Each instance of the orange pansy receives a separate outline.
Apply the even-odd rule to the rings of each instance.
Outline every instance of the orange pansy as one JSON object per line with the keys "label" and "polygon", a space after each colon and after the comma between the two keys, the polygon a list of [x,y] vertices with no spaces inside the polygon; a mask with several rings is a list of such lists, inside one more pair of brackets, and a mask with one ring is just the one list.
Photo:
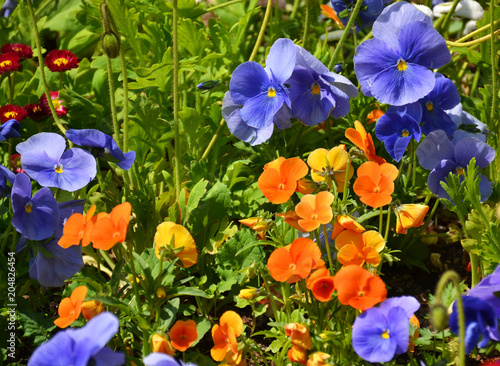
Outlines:
{"label": "orange pansy", "polygon": [[59,239],[58,243],[62,248],[67,248],[73,245],[79,245],[81,241],[81,245],[85,247],[91,243],[90,236],[94,223],[108,214],[104,213],[100,213],[93,217],[97,205],[93,205],[84,217],[81,213],[76,213],[70,216],[64,225],[63,232],[63,236]]}
{"label": "orange pansy", "polygon": [[81,312],[82,304],[87,294],[88,290],[86,286],[77,286],[72,292],[70,296],[62,299],[59,305],[58,312],[59,316],[60,317],[53,321],[55,325],[61,328],[65,328],[72,324],[79,317]]}
{"label": "orange pansy", "polygon": [[[323,148],[316,149],[308,157],[307,163],[311,169],[311,176],[314,182],[324,182],[326,177],[327,177],[336,183],[337,187],[342,187],[345,180],[345,173],[349,156],[347,151],[345,149],[345,145],[340,145],[333,148],[329,151]],[[349,180],[353,175],[353,169],[351,164],[349,167]]]}
{"label": "orange pansy", "polygon": [[330,300],[332,295],[335,290],[334,279],[326,267],[321,267],[312,273],[306,281],[307,288],[312,292],[314,297],[321,302],[325,302]]}
{"label": "orange pansy", "polygon": [[297,183],[297,187],[296,191],[304,195],[313,193],[316,189],[318,186],[318,184],[312,181],[305,179],[300,179]]}
{"label": "orange pansy", "polygon": [[312,270],[323,266],[324,262],[321,258],[321,251],[315,242],[307,238],[298,238],[289,245],[285,247],[274,250],[269,257],[267,264],[272,277],[277,281],[282,282],[294,283],[298,281],[302,278],[307,278]]}
{"label": "orange pansy", "polygon": [[235,311],[227,311],[220,317],[220,325],[215,324],[212,329],[212,335],[215,346],[210,350],[212,358],[216,361],[220,361],[224,360],[229,364],[235,364],[238,360],[238,346],[236,338],[243,332],[243,323],[241,318]]}
{"label": "orange pansy", "polygon": [[386,160],[376,155],[375,149],[373,141],[371,134],[368,134],[365,129],[361,122],[355,120],[355,129],[349,127],[345,132],[345,136],[355,145],[362,150],[366,158],[370,161],[374,161],[378,163],[378,164],[382,164],[386,162]]}
{"label": "orange pansy", "polygon": [[258,217],[254,218],[243,219],[239,220],[240,223],[251,228],[257,233],[257,237],[262,240],[266,239],[265,238],[266,231],[267,231],[269,227],[269,223],[265,220],[262,219]]}
{"label": "orange pansy", "polygon": [[367,116],[367,122],[368,124],[375,123],[379,118],[385,114],[384,111],[382,111],[377,105],[377,108],[371,111]]}
{"label": "orange pansy", "polygon": [[422,204],[404,204],[394,208],[396,215],[396,232],[400,234],[406,234],[408,229],[413,227],[417,227],[421,226],[426,215],[429,209],[429,206]]}
{"label": "orange pansy", "polygon": [[349,230],[358,233],[363,233],[366,229],[354,219],[347,215],[340,214],[336,216],[332,232],[332,240],[336,238],[339,234],[345,230]]}
{"label": "orange pansy", "polygon": [[92,300],[93,301],[89,301],[83,302],[81,309],[82,313],[84,317],[87,321],[91,319],[97,315],[105,311],[105,307],[102,303],[98,301]]}
{"label": "orange pansy", "polygon": [[327,366],[331,364],[326,363],[326,360],[331,357],[330,356],[329,354],[321,352],[314,352],[309,358],[307,362],[307,366]]}
{"label": "orange pansy", "polygon": [[290,323],[285,326],[285,330],[286,336],[291,337],[292,344],[297,347],[299,347],[308,350],[312,350],[312,342],[308,328],[306,326],[299,323]]}
{"label": "orange pansy", "polygon": [[307,350],[299,347],[293,346],[288,350],[288,351],[287,355],[289,360],[292,362],[296,362],[302,365],[306,365],[307,364],[307,360],[308,354]]}
{"label": "orange pansy", "polygon": [[196,323],[192,320],[182,321],[178,320],[173,326],[170,330],[170,337],[172,346],[176,349],[182,352],[186,351],[198,338],[198,335]]}
{"label": "orange pansy", "polygon": [[372,230],[361,233],[357,233],[349,230],[345,230],[336,237],[335,245],[338,251],[337,260],[344,265],[362,265],[366,262],[378,266],[381,260],[380,253],[385,248],[385,241],[379,232]]}
{"label": "orange pansy", "polygon": [[339,301],[344,305],[349,305],[355,309],[366,310],[385,300],[387,296],[387,291],[384,282],[377,276],[359,266],[351,265],[340,269],[334,277],[335,284]]}
{"label": "orange pansy", "polygon": [[308,171],[307,166],[300,158],[294,158],[286,159],[281,157],[263,166],[264,170],[258,180],[258,184],[259,188],[267,199],[271,202],[277,204],[287,202],[296,190],[297,186],[297,181],[305,176]]}
{"label": "orange pansy", "polygon": [[333,219],[333,215],[331,205],[334,199],[334,195],[327,191],[322,191],[315,196],[313,195],[306,195],[302,197],[300,202],[296,205],[295,212],[300,218],[298,221],[299,225],[306,231],[310,231],[314,230],[320,226],[320,224],[327,224]]}
{"label": "orange pansy", "polygon": [[353,186],[354,192],[359,196],[361,201],[371,207],[376,208],[384,206],[392,201],[392,194],[394,190],[394,181],[398,175],[398,169],[392,164],[386,163],[379,165],[377,162],[369,161],[361,165],[358,169],[358,177]]}
{"label": "orange pansy", "polygon": [[[157,228],[154,239],[155,245],[155,252],[158,259],[161,258],[160,250],[165,249],[167,250],[167,258],[169,253],[179,258],[185,268],[189,267],[196,264],[198,256],[196,245],[194,240],[188,230],[181,225],[176,224],[173,222],[162,222]],[[173,237],[174,241],[174,246],[172,249],[170,245]]]}
{"label": "orange pansy", "polygon": [[152,336],[152,352],[168,354],[168,355],[173,356],[175,352],[175,351],[165,335],[164,335],[156,333]]}
{"label": "orange pansy", "polygon": [[295,211],[289,211],[285,213],[277,213],[276,215],[279,217],[284,218],[285,222],[301,232],[306,233],[307,231],[302,228],[299,224],[298,221],[300,218],[296,213]]}
{"label": "orange pansy", "polygon": [[101,218],[94,223],[90,235],[90,239],[93,243],[93,247],[97,249],[108,250],[112,248],[118,242],[122,243],[126,238],[132,207],[130,203],[125,202],[114,207],[110,214],[105,217]]}

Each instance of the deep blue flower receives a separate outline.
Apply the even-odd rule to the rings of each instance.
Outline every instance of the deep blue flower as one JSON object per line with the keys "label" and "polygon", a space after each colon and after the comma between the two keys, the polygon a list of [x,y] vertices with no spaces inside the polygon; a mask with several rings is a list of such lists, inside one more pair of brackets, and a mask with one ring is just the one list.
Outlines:
{"label": "deep blue flower", "polygon": [[0,141],[4,141],[8,138],[17,137],[21,137],[21,136],[18,132],[20,128],[20,124],[17,120],[13,119],[6,121],[5,123],[0,125]]}
{"label": "deep blue flower", "polygon": [[420,106],[416,102],[405,106],[399,107],[392,106],[388,109],[387,113],[380,117],[375,128],[375,132],[378,139],[384,142],[386,150],[395,161],[400,161],[404,154],[408,145],[412,138],[419,142],[421,135],[421,130],[419,124],[422,113]]}
{"label": "deep blue flower", "polygon": [[[448,140],[446,133],[441,130],[437,130],[430,133],[418,147],[416,152],[420,164],[424,169],[432,170],[428,177],[428,186],[430,190],[441,198],[451,199],[439,183],[443,180],[444,183],[450,172],[460,175],[462,181],[463,177],[466,168],[472,158],[476,159],[476,166],[480,169],[487,167],[493,160],[495,156],[495,150],[487,144],[480,140],[475,138],[464,138],[455,143]],[[483,174],[479,174],[481,179],[479,186],[482,201],[486,200],[492,193],[492,188],[491,184]]]}
{"label": "deep blue flower", "polygon": [[203,90],[208,90],[212,89],[216,87],[220,84],[220,81],[218,80],[208,80],[210,81],[203,82],[198,84],[197,87],[198,89]]}
{"label": "deep blue flower", "polygon": [[[364,27],[371,26],[382,11],[384,7],[384,2],[381,0],[364,0],[362,7],[355,22],[357,32],[364,28]],[[350,13],[354,7],[357,1],[331,0],[332,6],[343,25],[346,26],[350,18]],[[349,9],[349,14],[341,17],[341,13],[347,9]]]}
{"label": "deep blue flower", "polygon": [[11,195],[13,211],[12,225],[26,238],[32,240],[41,240],[49,238],[54,234],[59,223],[60,216],[57,202],[49,188],[41,188],[32,198],[31,195],[32,190],[30,178],[25,173],[19,173],[16,177],[13,186]]}
{"label": "deep blue flower", "polygon": [[[231,131],[236,131],[241,136],[248,136],[250,131],[257,137],[255,130],[248,129],[248,127],[258,130],[272,128],[273,123],[282,128],[291,126],[289,111],[291,104],[288,90],[284,84],[292,74],[295,64],[295,47],[292,41],[287,39],[279,39],[273,44],[266,60],[266,69],[254,62],[249,61],[238,66],[233,73],[230,83],[230,98],[225,98],[227,104],[223,104],[223,109],[232,110],[231,114],[226,112],[225,116],[231,115],[238,109],[238,113],[233,116]],[[251,140],[252,145],[258,144]]]}
{"label": "deep blue flower", "polygon": [[117,366],[125,364],[125,355],[120,352],[116,352],[105,346],[119,329],[119,320],[115,315],[109,312],[103,312],[90,320],[84,327],[77,329],[70,328],[59,332],[50,340],[38,347],[34,352],[28,362],[28,366],[86,366],[90,365],[103,366]]}
{"label": "deep blue flower", "polygon": [[363,359],[370,362],[388,362],[397,354],[401,354],[407,351],[409,340],[409,319],[420,306],[417,300],[413,297],[406,297],[392,298],[385,301],[378,307],[370,308],[357,317],[353,325],[352,336],[352,342],[355,352]]}
{"label": "deep blue flower", "polygon": [[135,160],[136,152],[132,151],[125,153],[120,149],[112,137],[98,130],[92,129],[83,129],[79,130],[71,129],[66,132],[66,137],[76,145],[93,147],[94,148],[92,152],[98,157],[108,158],[110,160],[116,163],[121,169],[126,170],[130,169]]}
{"label": "deep blue flower", "polygon": [[[497,316],[494,309],[487,301],[471,296],[462,295],[463,305],[464,305],[465,325],[466,329],[465,336],[465,350],[468,355],[477,345],[480,349],[486,347],[490,339],[499,340]],[[449,318],[450,328],[453,333],[459,334],[459,327],[457,307],[457,301],[453,305],[453,311]]]}
{"label": "deep blue flower", "polygon": [[12,184],[13,184],[16,176],[16,174],[2,165],[0,165],[0,197],[8,196],[8,192],[6,182],[8,181]]}
{"label": "deep blue flower", "polygon": [[0,10],[0,16],[6,17],[6,18],[10,16],[10,15],[14,10],[17,6],[17,1],[13,0],[5,0]]}
{"label": "deep blue flower", "polygon": [[192,363],[184,363],[183,361],[177,360],[169,355],[162,353],[151,353],[143,359],[145,366],[198,366]]}
{"label": "deep blue flower", "polygon": [[440,73],[436,73],[435,78],[436,80],[434,89],[426,96],[418,101],[422,107],[422,119],[421,124],[422,132],[426,135],[435,130],[444,130],[450,138],[458,127],[446,111],[446,110],[450,110],[457,106],[460,102],[460,96],[455,85],[450,79],[446,78]]}
{"label": "deep blue flower", "polygon": [[474,137],[479,139],[485,143],[489,132],[488,126],[467,112],[463,110],[462,104],[460,103],[451,109],[446,111],[446,112],[450,117],[456,125],[458,129],[454,133],[453,137],[453,141],[457,142],[461,139],[468,137]]}
{"label": "deep blue flower", "polygon": [[47,187],[55,187],[72,192],[82,188],[88,184],[96,175],[96,162],[94,157],[87,151],[77,148],[71,148],[65,152],[66,144],[65,139],[60,135],[53,133],[39,133],[34,135],[24,142],[17,145],[16,149],[21,155],[21,165],[27,174],[41,185]]}
{"label": "deep blue flower", "polygon": [[355,71],[363,92],[366,96],[373,96],[381,102],[398,106],[413,103],[424,97],[433,90],[435,83],[435,74],[428,68],[438,68],[450,61],[451,57],[444,39],[433,27],[432,20],[411,4],[404,2],[398,2],[384,9],[373,25],[373,38],[362,43],[358,46],[354,57]]}
{"label": "deep blue flower", "polygon": [[312,126],[324,121],[331,115],[335,118],[339,118],[344,116],[349,112],[350,106],[349,99],[358,96],[358,89],[345,77],[332,72],[315,57],[300,46],[296,46],[296,66],[291,76],[288,80],[290,96],[292,105],[292,113],[293,117],[299,119],[308,126]]}
{"label": "deep blue flower", "polygon": [[500,265],[498,265],[494,271],[494,272],[487,276],[482,280],[473,288],[468,292],[469,296],[479,298],[489,303],[494,309],[496,313],[496,317],[500,319],[500,298],[495,294],[500,292]]}

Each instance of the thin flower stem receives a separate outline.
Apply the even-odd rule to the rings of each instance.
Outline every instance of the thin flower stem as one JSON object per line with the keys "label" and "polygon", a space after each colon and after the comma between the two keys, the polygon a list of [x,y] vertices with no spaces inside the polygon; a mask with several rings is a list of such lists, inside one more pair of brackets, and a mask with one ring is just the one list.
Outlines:
{"label": "thin flower stem", "polygon": [[112,121],[114,133],[114,139],[120,149],[122,149],[122,144],[121,144],[119,124],[118,124],[116,107],[115,100],[115,88],[114,84],[112,66],[111,62],[111,58],[106,55],[106,60],[108,79],[110,102]]}
{"label": "thin flower stem", "polygon": [[[121,66],[123,77],[123,90],[124,94],[123,103],[123,152],[126,153],[129,149],[128,145],[129,141],[129,109],[128,90],[128,86],[127,69],[125,56],[123,47],[120,47],[120,58]],[[134,178],[132,177],[134,170],[130,169],[124,173],[125,183],[126,188],[126,192],[130,189],[130,185]]]}
{"label": "thin flower stem", "polygon": [[[497,78],[497,57],[495,49],[495,41],[494,36],[499,31],[495,32],[495,26],[493,20],[493,16],[495,13],[495,0],[491,0],[490,4],[491,24],[491,34],[490,32],[491,40],[491,62],[492,84],[492,100],[491,104],[490,127],[493,129],[496,123],[498,126],[497,143],[498,141],[498,136],[500,136],[500,122],[496,118],[496,111],[498,103]],[[499,168],[500,162],[500,158],[497,153],[497,163],[496,172],[498,177],[500,170]],[[497,145],[498,148],[498,142]]]}
{"label": "thin flower stem", "polygon": [[349,177],[349,172],[351,164],[351,157],[348,151],[348,159],[346,165],[345,176],[344,180],[343,193],[342,201],[345,201],[347,198],[347,193]]}
{"label": "thin flower stem", "polygon": [[226,120],[222,119],[215,134],[212,138],[209,144],[205,150],[203,154],[200,159],[201,160],[202,160],[206,159],[211,150],[215,144],[216,140],[217,140],[221,133],[221,131],[225,123],[225,121]]}
{"label": "thin flower stem", "polygon": [[391,210],[391,206],[389,206],[387,212],[387,219],[385,232],[384,236],[384,240],[387,241],[389,232],[390,224]]}
{"label": "thin flower stem", "polygon": [[439,31],[442,28],[444,28],[446,36],[448,32],[448,25],[451,18],[451,17],[455,11],[456,8],[460,0],[454,0],[452,5],[449,11],[446,15],[443,22],[435,29]]}
{"label": "thin flower stem", "polygon": [[271,14],[272,8],[272,0],[268,0],[266,10],[261,28],[260,30],[255,44],[250,57],[249,60],[250,61],[254,60],[255,58],[261,43]]}
{"label": "thin flower stem", "polygon": [[[486,30],[492,26],[492,24],[488,24],[484,26],[480,28],[479,28],[472,32],[468,34],[457,40],[455,41],[458,43],[462,42]],[[493,25],[500,23],[500,20],[497,20],[493,22]]]}
{"label": "thin flower stem", "polygon": [[295,19],[295,17],[297,13],[300,1],[301,0],[294,0],[294,1],[291,14],[289,19],[291,20]]}
{"label": "thin flower stem", "polygon": [[[47,82],[45,75],[44,65],[40,38],[35,15],[32,4],[30,0],[25,0],[28,7],[33,28],[38,55],[38,59],[41,79],[43,87],[44,92],[47,98],[49,108],[56,124],[60,131],[65,135],[66,130],[59,119],[55,110],[50,93],[50,89]],[[70,148],[72,144],[70,141]]]}
{"label": "thin flower stem", "polygon": [[206,9],[205,10],[206,13],[208,13],[221,8],[232,5],[238,3],[247,1],[249,0],[235,0],[231,1],[213,6]]}
{"label": "thin flower stem", "polygon": [[474,46],[490,39],[492,40],[492,44],[494,44],[495,40],[494,41],[494,36],[500,34],[500,29],[496,31],[493,31],[492,33],[477,39],[473,41],[467,42],[460,42],[462,43],[456,42],[446,41],[447,46],[450,47],[469,47]]}
{"label": "thin flower stem", "polygon": [[309,35],[309,31],[311,18],[311,1],[313,0],[305,0],[305,16],[303,32],[302,47],[307,48],[307,43]]}
{"label": "thin flower stem", "polygon": [[[330,272],[333,276],[334,272],[334,268],[331,254],[329,242],[328,238],[327,233],[326,225],[323,225],[323,230],[325,242],[326,251],[327,251],[328,260],[330,268]],[[318,245],[320,244],[319,242]]]}
{"label": "thin flower stem", "polygon": [[263,272],[261,272],[261,275],[263,279],[264,288],[265,287],[268,294],[271,305],[274,315],[276,321],[280,321],[280,319],[278,319],[278,308],[275,302],[273,293],[272,293],[271,289],[270,289]]}
{"label": "thin flower stem", "polygon": [[357,1],[355,6],[350,16],[349,20],[341,37],[338,43],[330,60],[328,67],[330,69],[333,67],[346,39],[347,39],[350,30],[353,26],[355,22],[355,20],[363,4],[363,1]]}
{"label": "thin flower stem", "polygon": [[378,209],[380,210],[379,217],[379,232],[382,233],[383,231],[383,210],[382,206]]}
{"label": "thin flower stem", "polygon": [[179,197],[181,189],[181,183],[180,178],[181,170],[180,155],[181,157],[180,144],[179,112],[179,74],[178,35],[178,0],[173,0],[172,4],[173,8],[173,28],[172,32],[173,44],[173,102],[174,136],[174,163],[175,161],[174,170],[174,175],[176,199]]}

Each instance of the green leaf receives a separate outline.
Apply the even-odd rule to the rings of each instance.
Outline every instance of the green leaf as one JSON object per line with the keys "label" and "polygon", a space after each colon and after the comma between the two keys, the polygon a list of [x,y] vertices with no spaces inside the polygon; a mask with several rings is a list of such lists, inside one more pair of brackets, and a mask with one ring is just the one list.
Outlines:
{"label": "green leaf", "polygon": [[46,317],[42,314],[35,312],[32,307],[25,299],[21,300],[18,300],[18,320],[19,328],[24,331],[23,338],[32,338],[34,346],[37,346],[45,342],[50,338],[50,334],[56,327],[51,318]]}
{"label": "green leaf", "polygon": [[199,289],[194,288],[190,287],[180,286],[175,288],[174,288],[166,292],[167,298],[172,298],[176,296],[196,296],[206,298],[210,298],[210,296],[208,295],[203,291]]}
{"label": "green leaf", "polygon": [[166,330],[170,328],[175,320],[176,316],[180,303],[180,298],[173,298],[166,303],[160,310],[160,318],[161,324],[160,329]]}
{"label": "green leaf", "polygon": [[192,211],[197,207],[201,199],[206,192],[206,187],[209,181],[205,180],[200,180],[191,190],[187,203],[186,208],[186,210],[188,214],[185,219],[184,222],[188,219],[187,218]]}

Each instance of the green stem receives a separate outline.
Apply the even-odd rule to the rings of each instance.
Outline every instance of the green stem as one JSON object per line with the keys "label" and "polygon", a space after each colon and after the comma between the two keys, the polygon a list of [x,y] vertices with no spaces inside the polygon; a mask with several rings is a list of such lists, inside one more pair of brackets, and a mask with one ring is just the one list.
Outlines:
{"label": "green stem", "polygon": [[35,41],[38,54],[38,59],[41,78],[42,83],[44,92],[47,98],[49,108],[56,124],[59,129],[64,136],[66,130],[59,119],[55,110],[50,93],[50,89],[47,82],[45,75],[44,65],[40,38],[35,15],[32,4],[30,0],[25,0],[29,10],[34,33],[35,37]]}
{"label": "green stem", "polygon": [[440,26],[436,27],[436,31],[437,29],[438,31],[442,28],[444,28],[446,35],[448,32],[448,25],[451,18],[451,17],[455,11],[456,8],[460,0],[454,0],[452,6],[449,11],[446,15],[443,22],[442,22]]}
{"label": "green stem", "polygon": [[295,19],[298,9],[300,1],[301,0],[294,0],[294,1],[291,14],[289,19],[290,19],[291,22],[294,18]]}
{"label": "green stem", "polygon": [[379,217],[379,232],[382,233],[383,231],[383,208],[381,207],[378,209],[380,210]]}
{"label": "green stem", "polygon": [[329,69],[333,69],[332,68],[337,60],[336,60],[349,34],[349,30],[353,27],[356,18],[363,4],[363,1],[357,1],[355,6],[352,12],[348,22],[342,35],[341,38],[338,43],[330,60],[328,67]]}
{"label": "green stem", "polygon": [[[123,78],[123,90],[124,94],[123,103],[123,151],[124,153],[128,152],[129,148],[129,110],[128,87],[127,69],[125,55],[123,47],[120,47],[120,56],[121,66]],[[130,185],[132,178],[133,171],[134,170],[130,169],[124,173],[126,192],[130,189]]]}
{"label": "green stem", "polygon": [[333,275],[334,268],[331,254],[329,242],[327,232],[326,225],[323,225],[323,229],[325,244],[326,249],[330,268],[330,273]]}
{"label": "green stem", "polygon": [[488,24],[480,28],[479,28],[472,32],[457,40],[455,41],[458,43],[462,42],[486,30],[492,26],[500,22],[500,20],[497,20],[492,23],[494,24]]}
{"label": "green stem", "polygon": [[268,0],[266,10],[261,28],[258,35],[257,39],[251,54],[249,61],[251,61],[255,58],[263,38],[267,24],[269,20],[271,14],[272,8],[272,0]]}
{"label": "green stem", "polygon": [[388,208],[387,215],[386,230],[385,228],[384,240],[387,241],[389,232],[390,225],[391,207],[390,205]]}
{"label": "green stem", "polygon": [[[491,0],[490,4],[491,24],[490,34],[491,38],[491,61],[492,83],[492,96],[490,122],[490,127],[493,129],[496,123],[498,126],[497,143],[498,141],[498,136],[500,136],[500,122],[496,120],[496,114],[498,94],[497,87],[497,63],[496,59],[497,57],[495,49],[495,40],[494,35],[500,31],[495,32],[495,25],[493,21],[493,16],[495,13],[495,0]],[[500,159],[499,154],[497,154],[497,176],[499,171]]]}
{"label": "green stem", "polygon": [[311,4],[312,0],[305,0],[305,18],[304,23],[303,34],[302,47],[307,48],[307,43],[309,35],[309,31],[311,19]]}
{"label": "green stem", "polygon": [[249,0],[234,0],[232,1],[231,1],[216,5],[212,7],[205,9],[205,12],[208,13],[221,8],[238,3],[247,1]]}
{"label": "green stem", "polygon": [[114,139],[120,149],[122,149],[122,144],[121,144],[119,124],[118,124],[116,107],[115,100],[115,90],[112,67],[111,59],[106,54],[106,60],[108,79],[109,90],[110,100],[110,104],[114,134]]}
{"label": "green stem", "polygon": [[[460,42],[462,43],[456,42],[446,41],[447,46],[456,47],[469,47],[474,46],[483,42],[489,39],[491,39],[492,44],[494,44],[495,40],[494,41],[494,36],[500,34],[500,29],[496,31],[492,31],[492,33],[488,35],[484,36],[473,41],[467,42]],[[492,46],[493,50],[494,46]]]}
{"label": "green stem", "polygon": [[351,164],[351,157],[349,151],[348,154],[348,159],[346,164],[345,179],[344,178],[343,194],[342,201],[346,201],[347,199],[347,193],[349,178],[349,172]]}
{"label": "green stem", "polygon": [[180,138],[179,115],[179,69],[178,40],[178,0],[173,0],[173,32],[172,36],[173,40],[173,107],[174,129],[174,159],[175,163],[174,168],[174,173],[176,200],[179,197],[181,189],[181,182],[180,178],[181,172],[180,165],[180,157],[181,153],[180,148]]}
{"label": "green stem", "polygon": [[215,143],[218,138],[225,123],[225,121],[226,120],[222,119],[215,134],[212,138],[210,142],[204,152],[200,159],[201,160],[202,160],[206,159],[211,150],[215,144]]}

